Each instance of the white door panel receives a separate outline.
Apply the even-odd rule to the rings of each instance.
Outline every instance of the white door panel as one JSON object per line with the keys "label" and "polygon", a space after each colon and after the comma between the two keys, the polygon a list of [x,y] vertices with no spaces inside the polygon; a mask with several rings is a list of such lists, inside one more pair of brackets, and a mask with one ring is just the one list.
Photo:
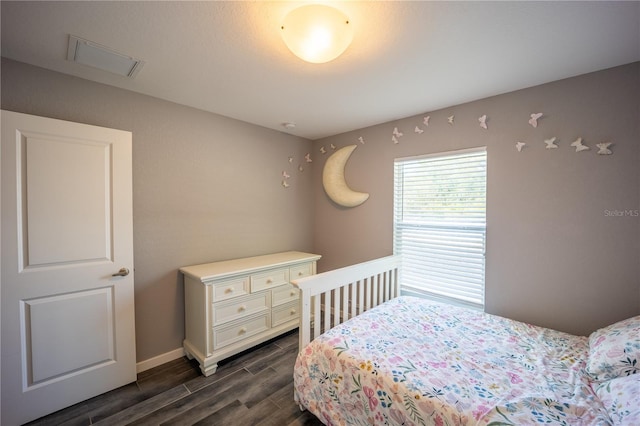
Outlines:
{"label": "white door panel", "polygon": [[[31,355],[31,361],[23,360],[24,365],[31,367],[27,372],[26,382],[27,388],[63,378],[103,364],[115,362],[113,323],[114,318],[112,293],[114,287],[90,290],[67,294],[43,297],[22,302],[23,313],[22,324],[25,353]],[[55,344],[50,344],[50,336],[56,336]],[[67,355],[73,353],[72,357]],[[78,321],[79,316],[82,320]]]}
{"label": "white door panel", "polygon": [[[25,181],[19,183],[19,188],[26,199],[26,218],[28,238],[27,244],[28,262],[27,266],[34,266],[70,262],[80,262],[90,260],[112,260],[110,242],[111,230],[110,221],[111,217],[110,186],[104,184],[110,182],[110,145],[108,141],[99,143],[87,141],[63,140],[43,137],[39,138],[26,136],[23,143],[27,149],[21,164],[26,168]],[[59,245],[59,241],[66,241],[63,246]],[[49,226],[54,222],[58,226]]]}
{"label": "white door panel", "polygon": [[[1,268],[2,362],[1,422],[4,426],[24,423],[136,380],[133,287],[131,137],[128,132],[2,111],[2,195]],[[125,276],[112,276],[125,267],[132,272]]]}

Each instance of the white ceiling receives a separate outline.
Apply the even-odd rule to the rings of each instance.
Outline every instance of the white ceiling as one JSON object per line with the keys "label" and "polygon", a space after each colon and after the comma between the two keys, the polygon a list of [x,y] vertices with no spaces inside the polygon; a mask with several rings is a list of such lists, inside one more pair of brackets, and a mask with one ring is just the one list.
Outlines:
{"label": "white ceiling", "polygon": [[[291,55],[280,36],[279,27],[287,11],[307,2],[189,2],[185,1],[97,2],[14,2],[1,0],[1,55],[12,59],[145,94],[311,139],[316,139],[539,84],[640,60],[640,2],[459,2],[349,1],[329,3],[348,14],[355,31],[353,43],[340,58],[325,64],[308,64]],[[66,61],[69,34],[93,41],[147,62],[134,80]],[[284,122],[296,122],[295,129],[281,127]]]}

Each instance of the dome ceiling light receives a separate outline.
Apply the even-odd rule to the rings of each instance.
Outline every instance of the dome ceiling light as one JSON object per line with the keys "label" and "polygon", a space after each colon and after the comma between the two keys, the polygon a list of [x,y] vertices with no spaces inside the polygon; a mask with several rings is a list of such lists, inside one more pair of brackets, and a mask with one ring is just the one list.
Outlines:
{"label": "dome ceiling light", "polygon": [[331,61],[341,55],[349,46],[353,38],[353,27],[346,15],[339,10],[329,6],[317,4],[302,6],[293,10],[287,14],[281,27],[282,36],[285,43],[294,54],[305,61],[313,63],[323,63]]}

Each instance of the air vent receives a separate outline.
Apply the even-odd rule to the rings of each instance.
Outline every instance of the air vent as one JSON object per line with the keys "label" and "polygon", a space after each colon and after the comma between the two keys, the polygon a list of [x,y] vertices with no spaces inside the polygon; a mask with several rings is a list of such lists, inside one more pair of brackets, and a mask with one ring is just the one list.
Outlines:
{"label": "air vent", "polygon": [[133,78],[136,76],[144,64],[144,61],[123,54],[106,47],[78,37],[70,35],[67,57],[69,61],[75,62],[126,77]]}

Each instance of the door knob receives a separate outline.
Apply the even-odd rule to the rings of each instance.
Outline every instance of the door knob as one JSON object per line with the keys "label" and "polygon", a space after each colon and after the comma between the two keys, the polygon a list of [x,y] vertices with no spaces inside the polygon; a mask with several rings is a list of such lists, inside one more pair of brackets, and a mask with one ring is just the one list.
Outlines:
{"label": "door knob", "polygon": [[128,275],[130,271],[126,268],[122,268],[116,273],[111,275],[114,277],[117,276],[123,276],[123,277]]}

